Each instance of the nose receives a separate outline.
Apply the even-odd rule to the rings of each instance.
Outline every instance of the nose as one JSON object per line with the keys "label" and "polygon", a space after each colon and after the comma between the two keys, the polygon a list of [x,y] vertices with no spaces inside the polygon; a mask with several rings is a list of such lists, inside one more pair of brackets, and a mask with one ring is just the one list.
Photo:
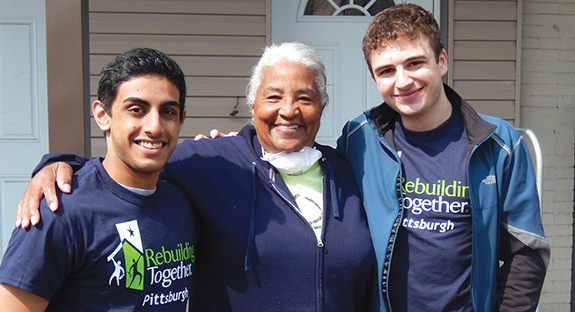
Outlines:
{"label": "nose", "polygon": [[279,110],[279,114],[283,117],[289,119],[289,118],[293,118],[295,116],[299,113],[299,107],[293,97],[289,96],[290,97],[285,97],[282,102]]}
{"label": "nose", "polygon": [[143,121],[143,129],[146,134],[151,137],[153,137],[157,136],[162,133],[163,129],[160,113],[159,112],[155,110],[151,110],[151,111],[147,113]]}
{"label": "nose", "polygon": [[396,87],[399,89],[404,89],[409,87],[413,83],[413,79],[412,79],[410,74],[409,71],[405,70],[401,68],[398,68],[396,72]]}

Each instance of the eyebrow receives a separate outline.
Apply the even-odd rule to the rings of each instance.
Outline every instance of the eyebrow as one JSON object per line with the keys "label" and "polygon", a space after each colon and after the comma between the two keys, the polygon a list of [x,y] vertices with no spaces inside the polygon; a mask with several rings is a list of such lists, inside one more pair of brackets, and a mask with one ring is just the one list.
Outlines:
{"label": "eyebrow", "polygon": [[178,106],[176,107],[180,108],[180,104],[176,101],[168,101],[161,103],[160,107],[173,106]]}
{"label": "eyebrow", "polygon": [[300,90],[299,88],[298,93],[303,93],[305,94],[310,93],[314,94],[317,93],[315,89],[313,88],[306,87],[301,89]]}
{"label": "eyebrow", "polygon": [[[295,92],[299,94],[305,93],[303,94],[310,93],[316,93],[316,90],[313,88],[305,87],[300,89],[299,89]],[[278,92],[283,92],[283,89],[279,87],[273,86],[268,86],[264,88],[264,90]]]}
{"label": "eyebrow", "polygon": [[[125,99],[124,99],[123,103],[127,103],[131,102],[138,103],[150,106],[152,105],[147,101],[138,97],[129,97]],[[163,102],[159,105],[162,107],[169,106],[178,106],[179,108],[180,104],[176,101],[165,101],[167,102]]]}
{"label": "eyebrow", "polygon": [[278,92],[282,92],[282,89],[280,87],[272,86],[267,86],[263,89],[267,91]]}
{"label": "eyebrow", "polygon": [[[414,61],[414,60],[423,59],[427,61],[428,59],[428,57],[422,54],[418,55],[416,55],[408,58],[401,62],[404,63],[408,63]],[[390,67],[396,67],[390,64],[385,64],[387,65],[380,66],[373,69],[374,74],[377,71]]]}
{"label": "eyebrow", "polygon": [[147,101],[143,99],[136,97],[129,97],[125,99],[124,98],[123,103],[134,102],[143,104],[148,105],[150,105],[151,104]]}
{"label": "eyebrow", "polygon": [[421,55],[417,55],[410,57],[405,60],[405,62],[412,62],[410,61],[421,59],[428,60],[428,57],[426,55],[422,54]]}

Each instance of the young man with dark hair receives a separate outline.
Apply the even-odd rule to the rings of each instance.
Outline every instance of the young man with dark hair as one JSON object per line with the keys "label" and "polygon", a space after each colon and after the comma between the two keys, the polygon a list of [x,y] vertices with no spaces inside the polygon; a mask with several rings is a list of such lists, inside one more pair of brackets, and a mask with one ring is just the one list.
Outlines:
{"label": "young man with dark hair", "polygon": [[347,123],[338,142],[338,149],[350,162],[360,187],[377,256],[380,300],[383,311],[534,311],[537,306],[550,254],[549,245],[544,235],[534,174],[527,148],[521,136],[511,125],[500,119],[478,114],[453,90],[441,82],[448,69],[447,54],[443,48],[438,25],[431,13],[414,4],[401,4],[387,9],[373,18],[363,41],[363,49],[370,71],[385,102]]}
{"label": "young man with dark hair", "polygon": [[105,134],[107,149],[105,158],[92,159],[74,175],[70,194],[58,193],[60,208],[55,214],[51,212],[45,200],[40,204],[42,219],[37,227],[15,229],[0,267],[0,311],[123,311],[130,310],[153,311],[185,311],[190,291],[193,264],[195,260],[196,230],[196,218],[185,195],[177,188],[158,179],[160,171],[177,145],[179,132],[185,118],[186,85],[183,73],[177,63],[159,51],[138,47],[122,54],[104,68],[101,73],[97,99],[92,106],[95,121]]}

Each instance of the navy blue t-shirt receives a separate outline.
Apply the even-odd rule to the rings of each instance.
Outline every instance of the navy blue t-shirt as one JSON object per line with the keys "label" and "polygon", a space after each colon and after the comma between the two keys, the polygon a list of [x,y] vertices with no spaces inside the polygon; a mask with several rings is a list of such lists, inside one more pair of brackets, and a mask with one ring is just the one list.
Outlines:
{"label": "navy blue t-shirt", "polygon": [[394,140],[403,165],[402,189],[404,211],[394,247],[390,270],[389,289],[392,311],[472,311],[470,295],[471,249],[472,235],[471,210],[466,176],[467,154],[467,136],[461,114],[454,108],[451,117],[439,127],[428,132],[413,132],[404,128],[400,121],[396,122]]}
{"label": "navy blue t-shirt", "polygon": [[58,193],[60,207],[55,213],[51,212],[44,199],[40,206],[41,220],[39,224],[28,229],[15,228],[0,267],[0,282],[13,286],[37,295],[50,301],[47,311],[185,311],[190,289],[195,254],[197,225],[195,214],[186,197],[179,189],[160,180],[153,195],[145,196],[129,191],[112,180],[104,169],[99,159],[93,159],[74,175],[71,195]]}

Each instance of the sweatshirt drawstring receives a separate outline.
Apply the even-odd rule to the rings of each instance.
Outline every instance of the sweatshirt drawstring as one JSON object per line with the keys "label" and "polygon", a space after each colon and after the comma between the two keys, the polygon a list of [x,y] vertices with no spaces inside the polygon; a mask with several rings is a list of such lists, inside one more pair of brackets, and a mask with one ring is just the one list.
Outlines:
{"label": "sweatshirt drawstring", "polygon": [[340,211],[337,196],[337,190],[335,184],[335,178],[332,167],[331,166],[328,161],[324,161],[327,166],[329,175],[328,178],[329,178],[329,182],[331,201],[333,212],[334,219],[335,218],[339,218],[340,216]]}
{"label": "sweatshirt drawstring", "polygon": [[251,270],[251,258],[253,246],[255,235],[255,215],[256,193],[256,163],[252,161],[252,177],[253,193],[253,197],[250,215],[249,227],[247,243],[247,247],[245,259],[245,270],[246,272]]}

